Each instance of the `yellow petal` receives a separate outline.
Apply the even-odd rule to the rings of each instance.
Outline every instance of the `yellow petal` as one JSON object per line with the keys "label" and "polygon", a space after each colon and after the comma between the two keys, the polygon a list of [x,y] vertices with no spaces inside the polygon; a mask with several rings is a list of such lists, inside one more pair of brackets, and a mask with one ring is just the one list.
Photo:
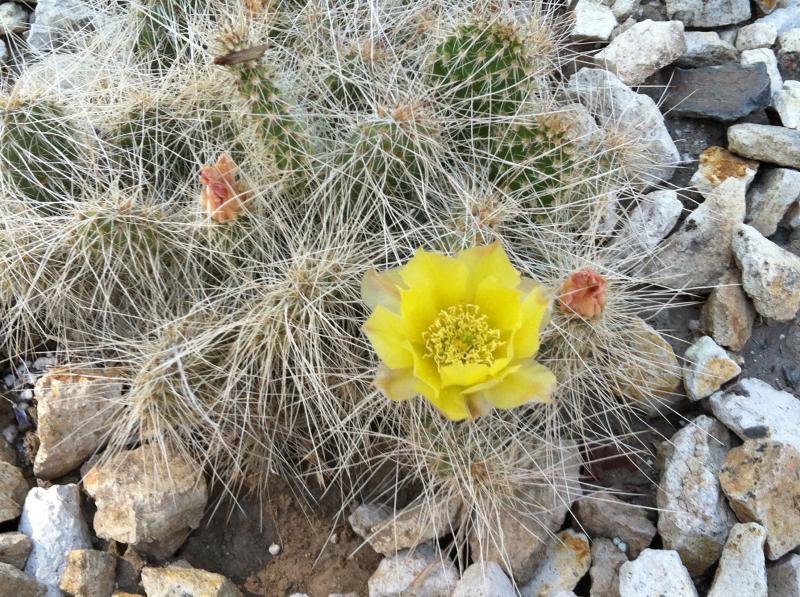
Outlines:
{"label": "yellow petal", "polygon": [[376,387],[382,391],[386,396],[393,400],[398,401],[408,400],[420,393],[418,389],[419,383],[411,368],[401,369],[391,369],[381,366],[378,370],[374,383]]}
{"label": "yellow petal", "polygon": [[469,386],[483,382],[489,377],[491,371],[489,365],[476,363],[456,363],[449,365],[441,366],[439,369],[442,387],[456,386]]}
{"label": "yellow petal", "polygon": [[471,415],[466,399],[460,388],[452,387],[438,391],[424,391],[423,395],[447,417],[451,420],[457,421],[469,418]]}
{"label": "yellow petal", "polygon": [[429,287],[417,287],[401,291],[401,312],[408,339],[412,342],[423,344],[424,342],[422,335],[429,327],[437,317],[439,310],[435,303],[434,290]]}
{"label": "yellow petal", "polygon": [[493,275],[479,282],[475,296],[475,303],[480,307],[481,313],[487,315],[490,326],[502,332],[516,329],[520,325],[522,293],[518,290],[504,286]]}
{"label": "yellow petal", "polygon": [[497,408],[504,409],[511,409],[530,402],[550,402],[556,387],[556,379],[553,373],[546,367],[534,361],[529,361],[522,364],[519,368],[505,376],[500,382],[484,389],[479,392],[480,396]]}
{"label": "yellow petal", "polygon": [[511,263],[501,243],[496,242],[489,245],[476,247],[465,250],[458,254],[457,260],[465,264],[469,272],[468,291],[473,294],[482,280],[490,276],[495,277],[500,285],[510,288],[514,288],[519,284],[520,275]]}
{"label": "yellow petal", "polygon": [[431,253],[419,249],[414,256],[399,272],[405,285],[409,288],[430,288],[437,311],[449,306],[464,302],[468,273],[466,265],[451,257],[435,253]]}
{"label": "yellow petal", "polygon": [[381,305],[395,312],[400,312],[400,288],[402,285],[402,280],[399,274],[399,269],[395,268],[381,273],[371,269],[366,273],[362,281],[361,290],[362,298],[371,310]]}
{"label": "yellow petal", "polygon": [[426,385],[436,390],[441,388],[441,382],[437,367],[432,359],[424,358],[420,351],[413,351],[413,365],[414,375]]}
{"label": "yellow petal", "polygon": [[551,300],[548,292],[541,286],[535,286],[522,301],[520,325],[513,338],[513,353],[516,358],[529,358],[536,354],[540,345],[540,332],[549,319]]}
{"label": "yellow petal", "polygon": [[413,358],[410,345],[405,335],[401,317],[379,304],[363,327],[364,331],[370,340],[376,352],[380,358],[389,368],[396,369],[407,368],[413,366]]}

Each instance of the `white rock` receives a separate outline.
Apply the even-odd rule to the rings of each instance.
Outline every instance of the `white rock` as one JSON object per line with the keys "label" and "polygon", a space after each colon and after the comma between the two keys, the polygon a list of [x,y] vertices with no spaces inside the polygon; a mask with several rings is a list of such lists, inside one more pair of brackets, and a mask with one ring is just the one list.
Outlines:
{"label": "white rock", "polygon": [[767,597],[767,578],[764,554],[764,546],[766,538],[766,530],[760,525],[755,523],[735,524],[731,530],[720,560],[719,565],[707,597],[730,597],[734,595],[746,595],[750,597]]}
{"label": "white rock", "polygon": [[631,212],[627,220],[615,240],[615,244],[630,252],[654,250],[672,230],[675,226],[683,209],[682,204],[674,190],[658,190],[647,194]]}
{"label": "white rock", "polygon": [[619,568],[628,561],[627,555],[609,539],[600,538],[593,540],[591,549],[592,563],[590,570],[591,586],[590,597],[619,597]]}
{"label": "white rock", "polygon": [[69,552],[76,549],[91,549],[91,536],[80,509],[80,491],[76,484],[54,485],[48,489],[38,488],[31,489],[25,501],[20,522],[19,530],[29,536],[32,542],[32,549],[24,569],[26,573],[48,587],[46,597],[61,597],[62,593],[59,588],[59,583],[67,564]]}
{"label": "white rock", "polygon": [[694,401],[706,398],[718,390],[725,383],[738,376],[741,372],[741,368],[728,354],[725,350],[715,343],[710,336],[702,336],[685,351],[685,357],[687,364],[684,373],[684,384],[690,399]]}
{"label": "white rock", "polygon": [[661,479],[657,492],[657,504],[659,509],[658,530],[665,548],[677,551],[682,562],[693,575],[701,574],[715,563],[722,552],[729,530],[736,521],[726,502],[717,477],[723,466],[726,453],[730,446],[729,432],[715,419],[702,415],[674,434],[671,440],[661,443],[659,455],[662,465]]}
{"label": "white rock", "polygon": [[755,21],[757,23],[766,23],[774,25],[780,34],[795,28],[800,27],[800,5],[794,4],[782,7],[763,17]]}
{"label": "white rock", "polygon": [[15,33],[20,33],[24,31],[28,28],[28,13],[23,6],[14,2],[8,2],[0,5],[0,35],[9,35]]}
{"label": "white rock", "polygon": [[600,68],[604,68],[614,73],[627,85],[639,85],[659,69],[672,63],[685,54],[687,48],[684,33],[684,25],[679,21],[656,22],[649,19],[638,23],[618,36],[604,49],[594,56],[593,60]]}
{"label": "white rock", "polygon": [[618,23],[621,23],[632,17],[639,8],[640,4],[640,0],[615,0],[611,6],[612,11]]}
{"label": "white rock", "polygon": [[86,27],[92,20],[95,15],[90,3],[79,0],[38,0],[31,25],[27,37],[28,45],[35,50],[44,51],[52,48],[65,33]]}
{"label": "white rock", "polygon": [[783,82],[783,87],[773,94],[773,106],[780,116],[782,125],[789,128],[796,129],[800,128],[800,82],[793,80],[788,80]]}
{"label": "white rock", "polygon": [[574,22],[570,34],[573,39],[589,41],[607,41],[618,23],[610,7],[593,0],[578,0],[574,9]]}
{"label": "white rock", "polygon": [[584,575],[588,572],[591,562],[591,551],[588,538],[584,534],[569,529],[557,533],[548,543],[547,549],[542,560],[539,564],[531,581],[520,589],[521,597],[546,597],[559,591],[569,591],[573,589]]}
{"label": "white rock", "polygon": [[738,59],[738,52],[732,44],[722,39],[717,32],[709,31],[685,31],[686,51],[676,62],[678,66],[691,68],[724,64]]}
{"label": "white rock", "polygon": [[683,565],[677,552],[670,550],[663,550],[645,549],[637,559],[623,564],[620,569],[620,584],[619,588],[621,597],[697,597],[697,592],[687,570]]}
{"label": "white rock", "polygon": [[777,30],[774,25],[767,23],[753,23],[740,28],[736,39],[736,48],[741,51],[762,48],[769,48],[774,44],[777,38]]}
{"label": "white rock", "polygon": [[242,593],[237,589],[233,583],[224,576],[195,568],[175,565],[171,565],[163,568],[145,567],[142,571],[142,584],[148,597],[242,597]]}
{"label": "white rock", "polygon": [[794,168],[800,168],[800,131],[784,127],[746,123],[730,126],[727,133],[730,150],[747,158]]}
{"label": "white rock", "polygon": [[769,567],[767,571],[768,585],[768,593],[770,597],[800,597],[800,555],[794,554],[788,554]]}
{"label": "white rock", "polygon": [[745,291],[752,299],[756,309],[762,316],[778,320],[792,320],[800,307],[800,258],[779,247],[764,237],[753,227],[741,223],[734,231],[732,238],[732,248],[738,265],[742,273],[742,283]]}
{"label": "white rock", "polygon": [[672,18],[677,18],[684,22],[687,27],[702,28],[717,27],[735,24],[749,19],[751,15],[750,3],[745,0],[666,0],[667,17]]}
{"label": "white rock", "polygon": [[793,54],[800,53],[800,28],[793,28],[779,33],[778,40],[778,55],[781,56],[788,54]]}
{"label": "white rock", "polygon": [[[426,544],[411,550],[404,550],[396,555],[384,558],[368,582],[369,597],[393,597],[405,591],[416,581],[413,589],[415,597],[450,597],[458,581],[458,576],[455,566],[443,556],[436,554],[431,546]],[[424,577],[418,578],[424,570]]]}
{"label": "white rock", "polygon": [[643,154],[648,156],[649,162],[637,167],[641,170],[634,173],[639,183],[648,186],[660,180],[669,180],[680,160],[680,155],[664,123],[663,116],[653,100],[644,94],[637,94],[624,84],[617,76],[605,70],[584,68],[573,75],[569,80],[566,91],[572,97],[588,108],[604,129],[611,130],[621,138],[628,138],[642,148]]}
{"label": "white rock", "polygon": [[783,87],[783,80],[778,67],[777,58],[774,52],[768,48],[758,48],[742,51],[740,59],[740,63],[745,66],[760,63],[764,63],[771,82],[771,88],[773,95]]}
{"label": "white rock", "polygon": [[505,574],[500,566],[494,562],[477,562],[467,568],[458,582],[451,597],[515,597],[517,594],[510,580]]}
{"label": "white rock", "polygon": [[[779,224],[792,204],[800,197],[800,171],[784,168],[772,168],[762,172],[758,179],[748,193],[748,210],[745,221],[765,236],[770,236],[775,233]],[[800,82],[796,84],[800,93]]]}

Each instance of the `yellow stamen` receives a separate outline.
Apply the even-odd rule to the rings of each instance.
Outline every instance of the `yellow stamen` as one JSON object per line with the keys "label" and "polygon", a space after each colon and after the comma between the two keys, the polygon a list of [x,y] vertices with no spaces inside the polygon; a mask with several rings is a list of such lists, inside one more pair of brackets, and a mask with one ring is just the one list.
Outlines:
{"label": "yellow stamen", "polygon": [[500,340],[500,331],[490,326],[487,315],[481,313],[478,305],[470,304],[459,304],[441,310],[434,321],[423,334],[427,353],[423,356],[433,359],[439,367],[458,363],[469,364],[482,364],[491,365],[494,361],[495,351],[505,343]]}

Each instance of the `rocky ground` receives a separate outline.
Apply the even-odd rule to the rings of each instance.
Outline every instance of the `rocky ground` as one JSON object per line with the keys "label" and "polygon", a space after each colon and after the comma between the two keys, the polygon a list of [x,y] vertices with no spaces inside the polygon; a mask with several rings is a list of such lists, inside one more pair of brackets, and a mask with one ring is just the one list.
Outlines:
{"label": "rocky ground", "polygon": [[[554,524],[549,542],[521,541],[522,555],[538,563],[519,590],[523,596],[660,597],[693,596],[800,597],[800,383],[800,202],[800,5],[794,0],[577,0],[571,37],[593,56],[572,74],[566,89],[575,99],[636,130],[657,162],[678,162],[678,169],[654,169],[654,178],[666,178],[671,190],[659,191],[637,221],[641,243],[663,246],[665,282],[700,288],[720,284],[709,294],[698,289],[698,305],[660,314],[659,327],[673,330],[675,352],[685,359],[684,394],[671,405],[680,414],[658,414],[640,425],[642,447],[652,454],[640,470],[617,460],[590,473],[609,489],[629,492],[628,503],[610,492],[575,502]],[[219,500],[195,481],[187,464],[174,460],[170,483],[155,483],[146,446],[101,463],[86,462],[102,442],[104,425],[114,412],[84,417],[96,397],[123,391],[114,381],[85,377],[44,357],[6,371],[0,428],[0,595],[156,596],[329,595],[448,597],[517,595],[505,570],[496,563],[473,563],[460,577],[455,563],[440,559],[428,545],[395,553],[430,530],[419,528],[414,512],[402,512],[391,534],[383,525],[391,513],[366,503],[338,524],[330,498],[311,510],[287,487],[276,480],[267,506],[255,499]],[[74,0],[0,1],[0,64],[25,44],[45,50],[62,26],[81,26],[87,16]]]}

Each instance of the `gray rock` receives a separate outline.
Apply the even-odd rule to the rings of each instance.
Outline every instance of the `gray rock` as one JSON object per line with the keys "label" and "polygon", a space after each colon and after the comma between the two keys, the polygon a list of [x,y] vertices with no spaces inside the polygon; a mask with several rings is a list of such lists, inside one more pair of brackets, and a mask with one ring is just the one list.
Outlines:
{"label": "gray rock", "polygon": [[659,510],[658,527],[665,549],[676,550],[687,569],[694,575],[702,574],[717,561],[721,554],[730,529],[736,521],[725,501],[717,476],[723,466],[725,455],[730,446],[729,432],[715,419],[701,415],[675,434],[670,440],[662,443],[659,455],[662,465],[661,478],[656,497]]}
{"label": "gray rock", "polygon": [[617,25],[617,21],[611,9],[607,6],[594,0],[578,0],[574,8],[573,19],[573,24],[570,35],[573,39],[587,41],[606,41],[610,39],[612,32]]}
{"label": "gray rock", "polygon": [[0,64],[6,63],[8,61],[9,55],[8,49],[6,44],[4,40],[0,39]]}
{"label": "gray rock", "polygon": [[0,585],[3,595],[10,597],[43,597],[48,594],[45,586],[25,574],[16,568],[8,564],[0,563]]}
{"label": "gray rock", "polygon": [[616,74],[620,80],[629,85],[637,85],[642,83],[651,75],[661,68],[672,63],[686,53],[686,46],[683,23],[678,21],[656,22],[649,19],[636,24],[618,36],[604,49],[594,56],[593,60],[600,68],[604,68]]}
{"label": "gray rock", "polygon": [[751,336],[755,315],[755,311],[741,286],[741,278],[737,269],[727,271],[719,281],[719,285],[713,289],[703,307],[701,314],[701,328],[708,334],[720,345],[735,351],[741,350]]}
{"label": "gray rock", "polygon": [[353,531],[362,538],[366,538],[370,536],[373,528],[383,523],[392,516],[392,509],[384,505],[380,504],[365,503],[358,506],[348,517],[348,521]]}
{"label": "gray rock", "polygon": [[748,193],[748,207],[745,222],[753,227],[765,236],[770,236],[775,233],[779,224],[792,204],[800,197],[800,171],[783,168],[771,168],[761,172],[757,180]]}
{"label": "gray rock", "polygon": [[677,116],[696,118],[708,118],[724,122],[732,122],[770,105],[772,100],[770,77],[764,64],[757,64],[746,66],[732,63],[689,69],[676,68],[673,73],[669,89],[664,102],[664,109]]}
{"label": "gray rock", "polygon": [[0,35],[7,35],[24,32],[28,27],[28,11],[21,5],[14,2],[8,2],[0,5]]}
{"label": "gray rock", "polygon": [[704,149],[699,157],[698,169],[692,176],[690,182],[703,197],[708,197],[713,190],[726,180],[730,178],[735,178],[743,181],[747,188],[754,179],[759,168],[758,162],[740,157],[719,146],[712,146]]}
{"label": "gray rock", "polygon": [[736,261],[742,273],[743,288],[753,301],[755,308],[762,316],[782,321],[793,319],[800,305],[800,258],[776,245],[764,237],[753,227],[741,223],[734,231],[731,244]]}
{"label": "gray rock", "polygon": [[114,589],[116,565],[116,558],[110,553],[88,549],[72,550],[68,555],[67,564],[60,582],[60,588],[69,595],[74,595],[80,597],[108,597]]}
{"label": "gray rock", "polygon": [[754,22],[762,24],[765,23],[773,25],[779,34],[794,28],[800,27],[800,5],[796,4],[780,8]]}
{"label": "gray rock", "polygon": [[720,560],[712,585],[707,597],[730,597],[734,595],[746,595],[750,597],[767,597],[767,578],[764,554],[764,546],[766,538],[766,531],[762,526],[755,523],[735,524],[731,530]]}
{"label": "gray rock", "polygon": [[677,222],[683,209],[682,204],[674,190],[659,190],[646,194],[631,212],[622,229],[619,233],[614,242],[630,252],[643,251],[649,251],[655,249],[672,230]]}
{"label": "gray rock", "polygon": [[725,391],[718,392],[710,397],[708,404],[715,417],[742,440],[753,439],[768,439],[792,445],[800,451],[800,399],[787,392],[775,389],[767,383],[755,378],[746,378],[741,380],[733,387]]}
{"label": "gray rock", "polygon": [[776,92],[782,88],[783,80],[778,67],[777,57],[771,49],[767,48],[759,48],[757,49],[746,50],[741,53],[740,60],[741,65],[748,66],[763,64],[766,68],[770,81],[772,94]]}
{"label": "gray rock", "polygon": [[78,0],[38,0],[31,25],[27,37],[28,46],[39,51],[45,51],[57,46],[67,33],[87,27],[96,14],[89,3]]}
{"label": "gray rock", "polygon": [[769,48],[774,44],[777,38],[777,30],[773,24],[769,23],[755,23],[742,27],[739,31],[736,40],[736,48],[741,51],[762,48]]}
{"label": "gray rock", "polygon": [[47,586],[47,597],[61,597],[62,593],[59,588],[61,577],[67,565],[68,553],[75,549],[91,549],[91,536],[80,509],[80,491],[76,484],[69,485],[54,485],[48,489],[34,488],[30,490],[24,504],[19,530],[30,537],[32,544],[32,549],[24,569],[26,573]]}
{"label": "gray rock", "polygon": [[756,160],[794,168],[800,168],[800,131],[783,127],[749,123],[732,125],[728,130],[729,149],[742,156]]}
{"label": "gray rock", "polygon": [[581,526],[593,539],[602,538],[620,538],[628,547],[632,559],[638,556],[640,552],[649,546],[656,534],[656,529],[652,522],[647,518],[643,510],[624,502],[612,494],[604,491],[600,491],[577,503],[574,513]]}
{"label": "gray rock", "polygon": [[[422,545],[412,550],[405,550],[393,556],[385,557],[368,581],[369,597],[396,597],[398,593],[409,592],[412,584],[414,597],[450,597],[459,579],[455,566],[444,556],[435,553],[431,545]],[[420,576],[424,570],[426,575]]]}
{"label": "gray rock", "polygon": [[612,12],[616,18],[617,22],[621,23],[634,16],[640,10],[640,0],[615,0],[611,6]]}
{"label": "gray rock", "polygon": [[768,587],[768,593],[770,597],[800,597],[800,555],[794,554],[788,554],[769,567],[767,571]]}
{"label": "gray rock", "polygon": [[612,130],[621,137],[635,139],[643,154],[649,156],[649,163],[641,165],[641,171],[633,173],[639,180],[634,182],[648,186],[662,180],[669,180],[680,160],[680,155],[664,123],[663,116],[653,100],[644,94],[636,94],[613,74],[605,70],[584,68],[573,75],[568,82],[566,90],[569,95],[588,108],[603,127]]}
{"label": "gray rock", "polygon": [[800,78],[800,28],[794,28],[779,34],[777,56],[779,69],[784,78],[796,80]]}
{"label": "gray rock", "polygon": [[741,446],[731,449],[719,474],[720,484],[740,522],[757,522],[767,530],[766,555],[772,560],[776,560],[800,545],[800,509],[796,508],[800,500],[800,452],[789,444],[768,440],[747,440]]}
{"label": "gray rock", "polygon": [[33,545],[31,539],[23,533],[19,532],[0,533],[0,562],[12,565],[20,570],[24,569],[25,564],[31,551]]}
{"label": "gray rock", "polygon": [[464,572],[461,578],[456,585],[451,597],[515,597],[517,594],[510,580],[505,574],[500,566],[494,562],[478,562],[469,566]]}
{"label": "gray rock", "polygon": [[591,549],[592,563],[590,570],[591,586],[590,597],[620,597],[619,588],[619,568],[628,561],[627,556],[610,539],[600,538],[593,540]]}
{"label": "gray rock", "polygon": [[545,597],[561,591],[571,591],[589,570],[591,561],[591,552],[588,539],[584,534],[569,529],[557,533],[548,543],[547,549],[542,560],[539,564],[531,581],[519,590],[521,597]]}
{"label": "gray rock", "polygon": [[743,0],[666,0],[667,17],[681,20],[687,27],[704,28],[717,27],[735,24],[747,20],[751,17],[750,3]]}
{"label": "gray rock", "polygon": [[800,128],[800,81],[788,80],[783,82],[783,87],[773,94],[773,104],[781,119],[781,123],[785,127],[796,129]]}
{"label": "gray rock", "polygon": [[728,42],[723,40],[717,32],[709,31],[685,31],[686,51],[676,62],[676,66],[693,68],[718,65],[738,60],[738,52],[734,46]]}
{"label": "gray rock", "polygon": [[678,230],[667,239],[657,257],[660,265],[650,267],[649,274],[660,283],[673,288],[702,288],[716,285],[727,269],[732,255],[730,238],[734,230],[743,221],[745,213],[745,182],[736,178],[728,178],[709,194],[707,199],[690,214]]}
{"label": "gray rock", "polygon": [[671,597],[697,597],[697,592],[693,584],[689,573],[683,565],[677,552],[669,550],[663,550],[645,549],[637,559],[623,564],[620,569],[620,582],[619,589],[621,597],[642,597],[646,596]]}
{"label": "gray rock", "polygon": [[8,521],[19,517],[22,510],[23,503],[28,493],[29,487],[21,469],[11,464],[4,462],[0,462],[0,522]]}
{"label": "gray rock", "polygon": [[190,567],[173,564],[164,568],[145,567],[142,571],[142,584],[148,597],[181,597],[185,596],[198,597],[243,597],[241,593],[232,582],[222,575]]}
{"label": "gray rock", "polygon": [[684,385],[690,399],[694,401],[700,400],[709,396],[718,390],[725,383],[738,376],[741,372],[741,368],[728,354],[725,350],[715,343],[711,337],[703,336],[693,343],[685,352],[686,366],[684,370]]}

